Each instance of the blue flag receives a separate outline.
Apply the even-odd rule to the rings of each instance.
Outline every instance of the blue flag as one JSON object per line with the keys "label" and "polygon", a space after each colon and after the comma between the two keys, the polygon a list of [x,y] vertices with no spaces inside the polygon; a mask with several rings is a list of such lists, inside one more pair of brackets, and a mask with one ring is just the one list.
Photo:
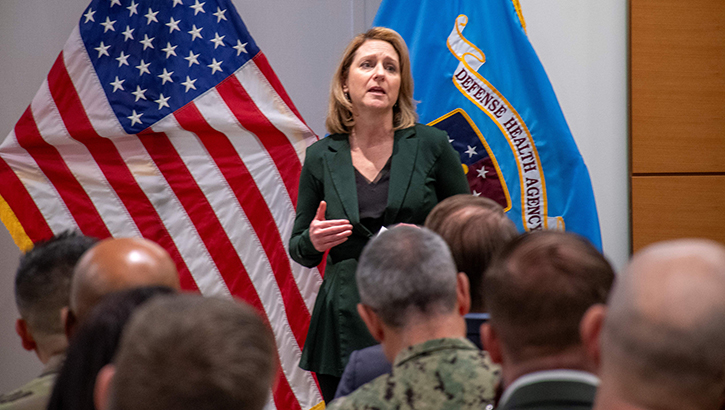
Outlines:
{"label": "blue flag", "polygon": [[574,141],[547,76],[527,37],[524,20],[517,0],[383,0],[373,25],[392,28],[402,35],[410,50],[419,121],[447,131],[452,144],[459,153],[473,194],[492,198],[502,205],[520,230],[558,229],[579,233],[601,249],[601,238],[595,201],[588,172]]}

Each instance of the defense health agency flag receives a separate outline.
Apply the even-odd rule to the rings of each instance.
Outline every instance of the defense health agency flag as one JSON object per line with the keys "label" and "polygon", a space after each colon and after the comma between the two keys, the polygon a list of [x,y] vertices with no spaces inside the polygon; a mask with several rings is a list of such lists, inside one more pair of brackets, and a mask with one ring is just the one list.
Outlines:
{"label": "defense health agency flag", "polygon": [[383,0],[373,25],[392,28],[402,35],[410,50],[418,113],[421,121],[446,130],[454,147],[459,153],[473,194],[490,197],[501,204],[520,230],[564,229],[585,236],[601,250],[601,238],[595,201],[587,169],[579,153],[545,72],[526,35],[524,20],[517,0]]}
{"label": "defense health agency flag", "polygon": [[0,216],[21,249],[70,228],[98,238],[142,236],[158,243],[168,251],[179,268],[182,287],[208,295],[239,296],[261,311],[274,331],[280,363],[280,377],[268,407],[306,410],[321,405],[322,398],[312,375],[298,367],[316,293],[321,281],[320,273],[291,262],[286,248],[293,224],[301,163],[306,147],[317,139],[302,119],[229,0],[95,0],[88,6],[33,100],[0,148]]}

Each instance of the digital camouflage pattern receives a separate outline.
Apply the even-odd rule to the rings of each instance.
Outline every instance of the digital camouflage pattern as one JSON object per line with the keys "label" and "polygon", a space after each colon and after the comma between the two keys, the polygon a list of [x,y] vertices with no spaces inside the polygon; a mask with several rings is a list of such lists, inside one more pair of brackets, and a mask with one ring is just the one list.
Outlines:
{"label": "digital camouflage pattern", "polygon": [[364,385],[348,396],[337,399],[328,406],[328,410],[374,410],[395,409],[404,410],[411,409],[483,410],[493,403],[497,386],[500,379],[500,368],[492,363],[487,353],[480,350],[468,340],[464,339],[445,338],[432,340],[406,348],[396,358],[391,373],[379,377],[369,383]]}
{"label": "digital camouflage pattern", "polygon": [[0,410],[45,410],[47,406],[56,379],[64,360],[64,355],[57,355],[50,358],[41,375],[31,381],[25,385],[11,392],[4,394],[0,394]]}

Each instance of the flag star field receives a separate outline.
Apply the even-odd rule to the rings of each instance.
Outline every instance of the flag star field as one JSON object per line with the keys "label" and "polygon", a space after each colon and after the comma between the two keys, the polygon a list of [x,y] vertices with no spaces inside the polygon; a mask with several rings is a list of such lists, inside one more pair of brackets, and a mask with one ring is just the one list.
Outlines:
{"label": "flag star field", "polygon": [[106,96],[121,125],[128,134],[137,133],[177,110],[218,84],[249,61],[259,50],[240,19],[229,18],[235,11],[219,6],[215,1],[161,0],[132,2],[126,7],[118,1],[94,0],[86,10],[79,24],[81,37]]}

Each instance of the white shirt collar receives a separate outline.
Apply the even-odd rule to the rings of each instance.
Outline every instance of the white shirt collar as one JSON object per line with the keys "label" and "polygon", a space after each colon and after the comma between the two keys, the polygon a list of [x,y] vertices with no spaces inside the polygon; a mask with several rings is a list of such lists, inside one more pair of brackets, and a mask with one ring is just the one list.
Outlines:
{"label": "white shirt collar", "polygon": [[566,369],[556,369],[554,370],[547,370],[530,373],[522,376],[518,378],[505,389],[498,404],[499,407],[506,403],[514,391],[520,387],[542,381],[569,381],[586,383],[594,386],[598,386],[600,381],[598,377],[591,373],[583,371]]}

